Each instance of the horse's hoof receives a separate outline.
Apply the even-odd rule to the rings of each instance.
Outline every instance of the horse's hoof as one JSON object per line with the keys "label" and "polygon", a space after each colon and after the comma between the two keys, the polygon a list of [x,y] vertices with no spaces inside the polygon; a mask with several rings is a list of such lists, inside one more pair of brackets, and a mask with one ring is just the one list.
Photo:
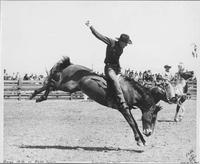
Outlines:
{"label": "horse's hoof", "polygon": [[179,122],[181,122],[183,118],[184,117],[179,117]]}
{"label": "horse's hoof", "polygon": [[137,145],[141,147],[144,146],[146,146],[146,143],[141,141],[137,141]]}
{"label": "horse's hoof", "polygon": [[41,102],[41,100],[40,99],[36,99],[36,103]]}
{"label": "horse's hoof", "polygon": [[143,147],[143,143],[141,142],[137,142],[137,145],[141,147],[142,145]]}
{"label": "horse's hoof", "polygon": [[176,118],[173,120],[176,122],[178,122],[178,119]]}

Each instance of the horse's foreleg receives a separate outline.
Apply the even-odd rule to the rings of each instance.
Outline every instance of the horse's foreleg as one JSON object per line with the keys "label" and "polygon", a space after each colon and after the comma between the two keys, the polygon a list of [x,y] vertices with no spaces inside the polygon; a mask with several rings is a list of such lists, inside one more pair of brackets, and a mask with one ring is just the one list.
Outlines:
{"label": "horse's foreleg", "polygon": [[47,89],[47,86],[44,86],[40,88],[35,90],[31,95],[29,98],[31,100],[32,99],[38,94]]}
{"label": "horse's foreleg", "polygon": [[[131,116],[135,124],[135,127],[138,133],[143,144],[144,145],[146,145],[146,143],[145,139],[144,139],[142,134],[141,133],[135,120],[130,110],[129,111]],[[138,142],[140,143],[136,143],[139,145],[141,145],[141,142]]]}
{"label": "horse's foreleg", "polygon": [[135,139],[137,143],[138,146],[142,146],[142,144],[145,145],[145,141],[146,142],[143,137],[140,131],[139,130],[138,126],[133,116],[132,115],[130,110],[128,109],[123,109],[125,110],[120,110],[120,111],[127,121],[132,129],[134,133]]}

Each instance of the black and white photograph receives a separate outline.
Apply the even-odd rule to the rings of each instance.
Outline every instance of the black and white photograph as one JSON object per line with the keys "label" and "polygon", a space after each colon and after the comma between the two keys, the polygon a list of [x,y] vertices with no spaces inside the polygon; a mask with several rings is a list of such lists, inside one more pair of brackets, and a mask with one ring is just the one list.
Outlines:
{"label": "black and white photograph", "polygon": [[7,1],[0,1],[1,11],[1,71],[2,75],[1,126],[1,162],[6,163],[170,163],[189,164],[200,163],[200,130],[199,126],[200,112],[198,85],[200,70],[200,1],[63,1]]}

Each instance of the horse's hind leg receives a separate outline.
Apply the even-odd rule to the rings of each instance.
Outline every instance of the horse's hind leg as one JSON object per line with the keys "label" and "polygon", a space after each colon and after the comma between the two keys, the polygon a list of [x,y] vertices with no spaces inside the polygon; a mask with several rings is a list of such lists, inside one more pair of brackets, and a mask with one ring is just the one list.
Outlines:
{"label": "horse's hind leg", "polygon": [[40,88],[35,90],[31,95],[29,98],[31,100],[32,99],[38,94],[47,89],[47,86],[44,86]]}
{"label": "horse's hind leg", "polygon": [[37,97],[36,102],[41,102],[42,101],[47,100],[47,98],[49,94],[53,89],[53,87],[48,87],[43,95],[41,95],[38,99]]}

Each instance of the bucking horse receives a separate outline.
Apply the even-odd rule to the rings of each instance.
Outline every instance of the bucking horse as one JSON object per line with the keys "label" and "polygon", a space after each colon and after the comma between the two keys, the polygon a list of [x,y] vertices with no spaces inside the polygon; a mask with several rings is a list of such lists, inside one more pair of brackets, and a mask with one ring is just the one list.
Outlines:
{"label": "bucking horse", "polygon": [[[90,98],[102,105],[110,107],[119,111],[124,117],[130,126],[132,128],[137,145],[141,146],[147,144],[143,136],[138,127],[137,123],[134,118],[131,112],[131,109],[135,109],[140,108],[142,115],[142,121],[143,133],[145,136],[149,136],[153,133],[155,126],[158,111],[161,110],[161,106],[157,105],[152,94],[149,89],[146,88],[137,82],[128,78],[121,76],[119,78],[120,83],[124,96],[129,108],[125,110],[120,109],[118,104],[116,100],[116,94],[111,90],[107,88],[107,81],[104,77],[97,74],[90,69],[86,67],[80,65],[72,64],[68,57],[68,63],[63,70],[56,75],[51,79],[49,74],[44,81],[43,86],[40,88],[35,90],[30,97],[31,99],[41,92],[45,91],[43,95],[36,99],[36,102],[40,102],[46,100],[50,91],[59,90],[72,93],[77,91],[81,91],[86,94]],[[109,96],[113,96],[113,100],[111,104],[107,105],[107,95],[109,91]]]}

